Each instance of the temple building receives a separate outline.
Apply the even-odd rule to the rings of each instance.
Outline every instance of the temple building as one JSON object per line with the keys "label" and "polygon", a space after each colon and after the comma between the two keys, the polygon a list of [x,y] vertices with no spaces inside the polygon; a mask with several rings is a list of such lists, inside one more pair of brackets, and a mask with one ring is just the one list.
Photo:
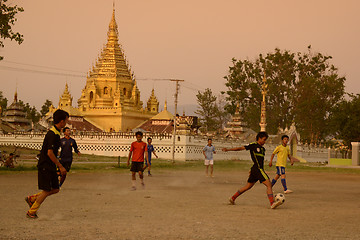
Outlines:
{"label": "temple building", "polygon": [[[1,119],[0,121],[1,127],[0,131],[6,132],[9,133],[13,133],[17,131],[24,132],[31,131],[32,129],[32,121],[26,118],[26,114],[23,107],[21,106],[19,100],[18,102],[17,90],[14,95],[14,100],[12,104],[8,107],[4,113],[4,115]],[[1,111],[0,114],[1,116]]]}
{"label": "temple building", "polygon": [[246,141],[253,141],[255,134],[256,136],[256,132],[251,129],[247,127],[240,113],[240,104],[238,103],[234,114],[229,122],[228,121],[224,130],[226,132],[225,137],[229,138],[240,139]]}
{"label": "temple building", "polygon": [[78,100],[78,108],[72,107],[72,98],[68,90],[68,86],[66,84],[64,93],[60,98],[58,108],[68,111],[71,116],[82,118],[97,128],[107,132],[117,131],[130,131],[138,125],[143,122],[158,114],[159,103],[153,90],[145,108],[143,107],[143,103],[140,99],[140,94],[135,77],[125,57],[124,52],[118,41],[118,27],[115,18],[115,10],[114,8],[107,35],[107,42],[104,46],[95,64],[88,72],[85,86],[82,90],[81,96]]}
{"label": "temple building", "polygon": [[[149,132],[153,133],[164,134],[172,134],[174,130],[174,115],[170,113],[167,109],[167,103],[165,100],[164,110],[159,113],[148,120],[138,125],[134,130],[135,131]],[[186,135],[193,134],[197,133],[199,127],[197,123],[198,118],[195,116],[186,116],[184,112],[182,116],[177,115],[176,119],[177,127],[177,134]]]}

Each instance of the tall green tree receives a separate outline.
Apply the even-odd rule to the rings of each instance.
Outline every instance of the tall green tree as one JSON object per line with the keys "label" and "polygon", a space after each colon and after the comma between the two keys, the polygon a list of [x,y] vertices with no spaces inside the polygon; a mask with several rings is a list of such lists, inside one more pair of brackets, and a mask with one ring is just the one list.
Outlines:
{"label": "tall green tree", "polygon": [[344,141],[344,144],[350,147],[352,142],[360,142],[360,94],[355,95],[350,95],[350,100],[344,100],[337,104],[336,105],[331,115],[329,116],[330,120],[330,127],[335,137]]}
{"label": "tall green tree", "polygon": [[2,91],[0,91],[0,105],[2,109],[2,111],[6,110],[7,106],[7,102],[8,102],[7,98],[4,97]]}
{"label": "tall green tree", "polygon": [[204,131],[212,131],[219,130],[221,127],[221,122],[219,121],[219,117],[220,111],[217,102],[217,98],[213,93],[211,89],[207,88],[203,92],[199,91],[197,95],[196,94],[198,104],[198,108],[199,109],[194,112],[200,116],[200,123]]}
{"label": "tall green tree", "polygon": [[276,133],[279,127],[284,128],[295,121],[297,128],[301,135],[303,140],[311,142],[315,142],[324,137],[328,132],[326,122],[334,104],[338,102],[343,98],[344,92],[344,84],[345,78],[338,75],[338,69],[330,63],[331,57],[319,53],[313,54],[310,45],[307,52],[303,53],[293,53],[287,50],[281,50],[276,48],[274,52],[269,53],[265,56],[261,54],[253,61],[247,59],[243,60],[233,59],[233,65],[229,67],[229,73],[225,78],[228,89],[227,94],[227,99],[230,104],[226,107],[232,114],[235,110],[235,105],[239,102],[244,120],[251,129],[259,130],[260,112],[262,98],[261,89],[262,81],[265,75],[268,85],[268,90],[266,99],[267,115],[267,131],[273,134]]}
{"label": "tall green tree", "polygon": [[40,113],[42,118],[43,117],[47,114],[46,113],[50,112],[49,111],[49,109],[52,104],[52,101],[47,99],[46,100],[42,107],[41,108]]}
{"label": "tall green tree", "polygon": [[34,106],[31,107],[29,103],[26,103],[26,104],[21,100],[19,100],[19,105],[23,107],[26,114],[26,118],[31,120],[34,124],[35,123],[39,122],[41,116],[39,112],[38,112]]}
{"label": "tall green tree", "polygon": [[[0,48],[4,48],[4,44],[3,40],[8,39],[13,40],[20,44],[24,41],[23,36],[18,32],[14,32],[12,28],[12,27],[15,23],[17,20],[16,16],[19,12],[23,12],[25,10],[21,7],[16,6],[18,5],[11,6],[9,3],[8,5],[8,0],[0,0]],[[0,56],[0,60],[4,59],[2,58],[4,57]]]}

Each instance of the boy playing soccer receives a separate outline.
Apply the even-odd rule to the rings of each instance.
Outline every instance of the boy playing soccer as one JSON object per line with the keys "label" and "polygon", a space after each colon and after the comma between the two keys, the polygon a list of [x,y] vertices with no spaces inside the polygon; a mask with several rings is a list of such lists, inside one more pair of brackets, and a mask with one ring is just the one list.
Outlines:
{"label": "boy playing soccer", "polygon": [[[64,137],[60,139],[61,146],[60,161],[61,165],[63,165],[67,172],[69,172],[72,164],[73,158],[72,148],[80,157],[81,154],[78,149],[76,141],[72,138],[70,137],[71,133],[71,132],[70,128],[66,127],[63,129]],[[59,186],[61,187],[66,178],[66,174],[60,177],[60,182]]]}
{"label": "boy playing soccer", "polygon": [[206,171],[205,172],[207,177],[208,175],[208,170],[210,164],[210,176],[213,177],[213,166],[214,162],[213,157],[213,153],[217,154],[216,153],[215,148],[212,144],[212,139],[209,138],[208,140],[208,144],[203,148],[203,154],[205,158],[205,159],[204,163],[206,167]]}
{"label": "boy playing soccer", "polygon": [[293,159],[290,155],[290,151],[289,146],[287,146],[288,140],[289,142],[289,137],[286,135],[281,136],[282,144],[276,147],[271,157],[269,165],[271,168],[274,156],[277,154],[276,168],[277,170],[276,176],[272,180],[271,185],[272,183],[272,187],[280,177],[281,175],[281,180],[284,190],[285,195],[286,194],[294,192],[293,191],[287,188],[285,170],[287,162],[287,157],[291,161],[291,165],[295,164]]}
{"label": "boy playing soccer", "polygon": [[130,168],[130,170],[132,173],[132,186],[131,190],[136,190],[136,172],[138,172],[141,181],[141,185],[144,187],[145,185],[143,180],[144,158],[144,153],[145,155],[146,162],[149,166],[148,160],[147,147],[146,143],[142,141],[143,136],[143,132],[136,132],[135,136],[136,136],[137,141],[133,142],[131,145],[130,151],[128,157],[127,164],[129,167],[129,163],[132,156],[131,170]]}
{"label": "boy playing soccer", "polygon": [[272,186],[268,176],[264,170],[264,164],[265,148],[263,147],[269,135],[265,132],[259,132],[256,137],[256,142],[251,143],[248,145],[241,147],[234,148],[230,149],[225,148],[221,149],[226,152],[229,151],[234,151],[249,150],[252,160],[254,164],[251,168],[249,177],[247,181],[246,185],[239,189],[229,200],[230,204],[234,205],[236,198],[245,192],[253,187],[257,181],[259,181],[264,184],[267,188],[267,195],[270,202],[271,208],[274,209],[283,203],[279,201],[274,201],[273,191],[272,190]]}
{"label": "boy playing soccer", "polygon": [[38,188],[43,191],[36,194],[26,197],[25,200],[28,204],[30,208],[26,215],[28,218],[35,219],[38,217],[36,213],[44,200],[50,195],[55,194],[59,192],[59,182],[56,167],[58,167],[60,171],[62,176],[66,175],[66,170],[61,164],[57,158],[58,150],[60,146],[60,132],[62,128],[64,128],[70,115],[66,111],[60,110],[56,110],[53,115],[54,126],[49,130],[45,136],[39,158],[38,165]]}
{"label": "boy playing soccer", "polygon": [[149,164],[145,163],[146,167],[145,165],[144,171],[148,166],[148,176],[152,176],[151,171],[150,173],[151,169],[151,162],[152,152],[156,157],[157,158],[158,158],[157,154],[155,152],[153,145],[151,144],[152,142],[152,138],[149,137],[147,140],[148,144],[147,144],[148,160]]}

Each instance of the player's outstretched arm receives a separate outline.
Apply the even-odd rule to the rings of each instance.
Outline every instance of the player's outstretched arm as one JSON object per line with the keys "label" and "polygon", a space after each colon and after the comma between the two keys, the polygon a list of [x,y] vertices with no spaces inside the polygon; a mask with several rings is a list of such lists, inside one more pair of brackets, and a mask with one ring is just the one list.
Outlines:
{"label": "player's outstretched arm", "polygon": [[231,148],[224,148],[221,150],[226,152],[229,151],[240,151],[245,150],[245,147],[241,146],[243,147]]}

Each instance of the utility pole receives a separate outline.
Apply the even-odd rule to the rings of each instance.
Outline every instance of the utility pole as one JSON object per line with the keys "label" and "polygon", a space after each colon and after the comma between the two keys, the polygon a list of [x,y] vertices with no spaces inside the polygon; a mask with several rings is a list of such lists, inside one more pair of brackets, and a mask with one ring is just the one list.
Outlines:
{"label": "utility pole", "polygon": [[173,79],[169,80],[172,81],[176,82],[175,100],[175,112],[174,119],[173,138],[172,155],[172,162],[175,163],[175,147],[176,129],[176,120],[177,110],[178,96],[178,92],[180,87],[179,82],[183,82],[184,80]]}

